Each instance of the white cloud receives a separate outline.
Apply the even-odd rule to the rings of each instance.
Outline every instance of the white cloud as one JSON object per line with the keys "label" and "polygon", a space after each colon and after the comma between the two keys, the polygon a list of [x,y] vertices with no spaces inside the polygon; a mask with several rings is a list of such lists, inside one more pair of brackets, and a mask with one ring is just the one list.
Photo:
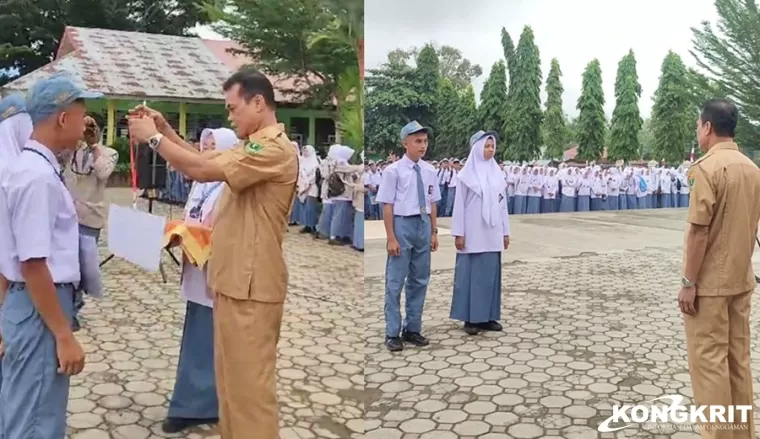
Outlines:
{"label": "white cloud", "polygon": [[717,17],[712,0],[640,0],[636,2],[621,0],[384,0],[366,0],[365,27],[367,69],[377,67],[386,60],[387,52],[396,48],[407,48],[433,42],[439,45],[449,45],[460,49],[466,57],[483,68],[484,74],[475,81],[476,92],[480,89],[493,64],[504,57],[499,34],[504,26],[517,44],[524,25],[532,26],[541,58],[544,81],[552,58],[558,58],[563,74],[565,112],[572,116],[577,114],[575,106],[580,93],[582,72],[591,59],[598,58],[602,66],[607,113],[611,114],[614,107],[614,83],[618,62],[630,49],[634,50],[638,64],[638,72],[643,91],[640,106],[645,118],[650,113],[653,94],[658,84],[661,63],[669,49],[680,54],[687,65],[695,65],[690,53],[692,34],[690,28],[699,25],[702,20],[714,21]]}

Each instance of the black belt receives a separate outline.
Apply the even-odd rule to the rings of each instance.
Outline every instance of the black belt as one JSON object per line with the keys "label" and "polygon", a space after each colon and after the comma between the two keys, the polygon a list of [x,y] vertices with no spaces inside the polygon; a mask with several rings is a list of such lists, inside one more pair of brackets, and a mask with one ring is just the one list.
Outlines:
{"label": "black belt", "polygon": [[[75,289],[75,283],[71,282],[67,283],[54,283],[55,288],[56,287],[69,287],[73,289]],[[26,282],[8,281],[9,287],[14,286],[26,287]]]}

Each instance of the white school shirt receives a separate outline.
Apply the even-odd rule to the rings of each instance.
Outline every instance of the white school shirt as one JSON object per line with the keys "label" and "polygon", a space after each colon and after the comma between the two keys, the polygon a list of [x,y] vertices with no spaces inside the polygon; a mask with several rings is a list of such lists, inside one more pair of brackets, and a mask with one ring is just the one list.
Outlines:
{"label": "white school shirt", "polygon": [[10,166],[4,167],[0,177],[0,265],[0,271],[7,280],[15,282],[25,282],[20,270],[21,262],[41,258],[45,258],[54,283],[80,283],[79,244],[79,225],[74,203],[71,195],[60,178],[61,167],[52,151],[35,140],[28,140],[24,146],[34,151],[22,151]]}
{"label": "white school shirt", "polygon": [[[392,204],[394,216],[409,216],[420,215],[421,210],[418,198],[418,182],[416,172],[413,167],[415,163],[405,155],[401,159],[386,168],[376,199],[377,203]],[[441,199],[440,189],[435,168],[427,162],[420,160],[416,163],[419,165],[426,205],[425,209],[427,214],[431,214],[431,205]]]}
{"label": "white school shirt", "polygon": [[572,176],[565,174],[562,180],[562,188],[561,192],[564,197],[576,197],[576,188],[578,180],[578,177],[574,175]]}
{"label": "white school shirt", "polygon": [[464,250],[457,250],[457,253],[469,253],[502,252],[504,248],[503,238],[510,235],[510,228],[507,201],[505,195],[499,194],[499,202],[502,212],[502,221],[493,228],[483,220],[482,211],[482,198],[465,185],[461,185],[455,198],[452,214],[452,236],[464,236],[465,246]]}
{"label": "white school shirt", "polygon": [[516,196],[527,196],[529,190],[531,179],[531,175],[527,174],[519,174],[517,180],[516,188],[515,193]]}
{"label": "white school shirt", "polygon": [[590,196],[591,194],[592,181],[591,178],[581,178],[579,182],[578,189],[578,196]]}

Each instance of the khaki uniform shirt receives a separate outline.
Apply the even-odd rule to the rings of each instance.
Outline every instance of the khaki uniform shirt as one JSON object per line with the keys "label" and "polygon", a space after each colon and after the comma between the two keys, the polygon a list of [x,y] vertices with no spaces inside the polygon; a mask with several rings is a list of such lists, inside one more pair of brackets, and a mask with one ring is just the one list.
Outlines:
{"label": "khaki uniform shirt", "polygon": [[691,224],[709,227],[706,252],[702,266],[695,282],[698,296],[730,296],[752,291],[756,285],[751,260],[753,255],[760,214],[760,169],[747,157],[739,151],[737,145],[733,142],[716,144],[708,153],[693,164],[689,171],[690,201],[687,221]]}
{"label": "khaki uniform shirt", "polygon": [[285,301],[288,277],[282,246],[287,217],[295,196],[299,167],[297,152],[285,133],[283,124],[265,127],[234,148],[223,152],[213,159],[224,171],[227,183],[223,188],[216,206],[215,222],[212,234],[211,252],[207,273],[209,286],[212,291],[239,300],[252,300],[270,303],[280,303]]}
{"label": "khaki uniform shirt", "polygon": [[87,163],[83,163],[87,153],[85,146],[76,150],[73,154],[67,155],[64,165],[64,176],[66,184],[74,200],[79,224],[96,229],[101,229],[105,227],[108,208],[106,201],[106,189],[109,178],[115,168],[118,158],[118,152],[114,149],[106,147],[101,145],[99,158],[93,161],[90,169],[85,169]]}

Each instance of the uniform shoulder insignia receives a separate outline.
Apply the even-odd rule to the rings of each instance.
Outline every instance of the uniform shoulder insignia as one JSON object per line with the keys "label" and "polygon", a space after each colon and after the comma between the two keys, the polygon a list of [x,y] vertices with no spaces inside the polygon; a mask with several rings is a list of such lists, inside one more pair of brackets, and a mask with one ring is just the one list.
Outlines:
{"label": "uniform shoulder insignia", "polygon": [[244,146],[244,151],[249,154],[256,154],[260,152],[264,147],[260,144],[256,142],[252,141],[247,141]]}

